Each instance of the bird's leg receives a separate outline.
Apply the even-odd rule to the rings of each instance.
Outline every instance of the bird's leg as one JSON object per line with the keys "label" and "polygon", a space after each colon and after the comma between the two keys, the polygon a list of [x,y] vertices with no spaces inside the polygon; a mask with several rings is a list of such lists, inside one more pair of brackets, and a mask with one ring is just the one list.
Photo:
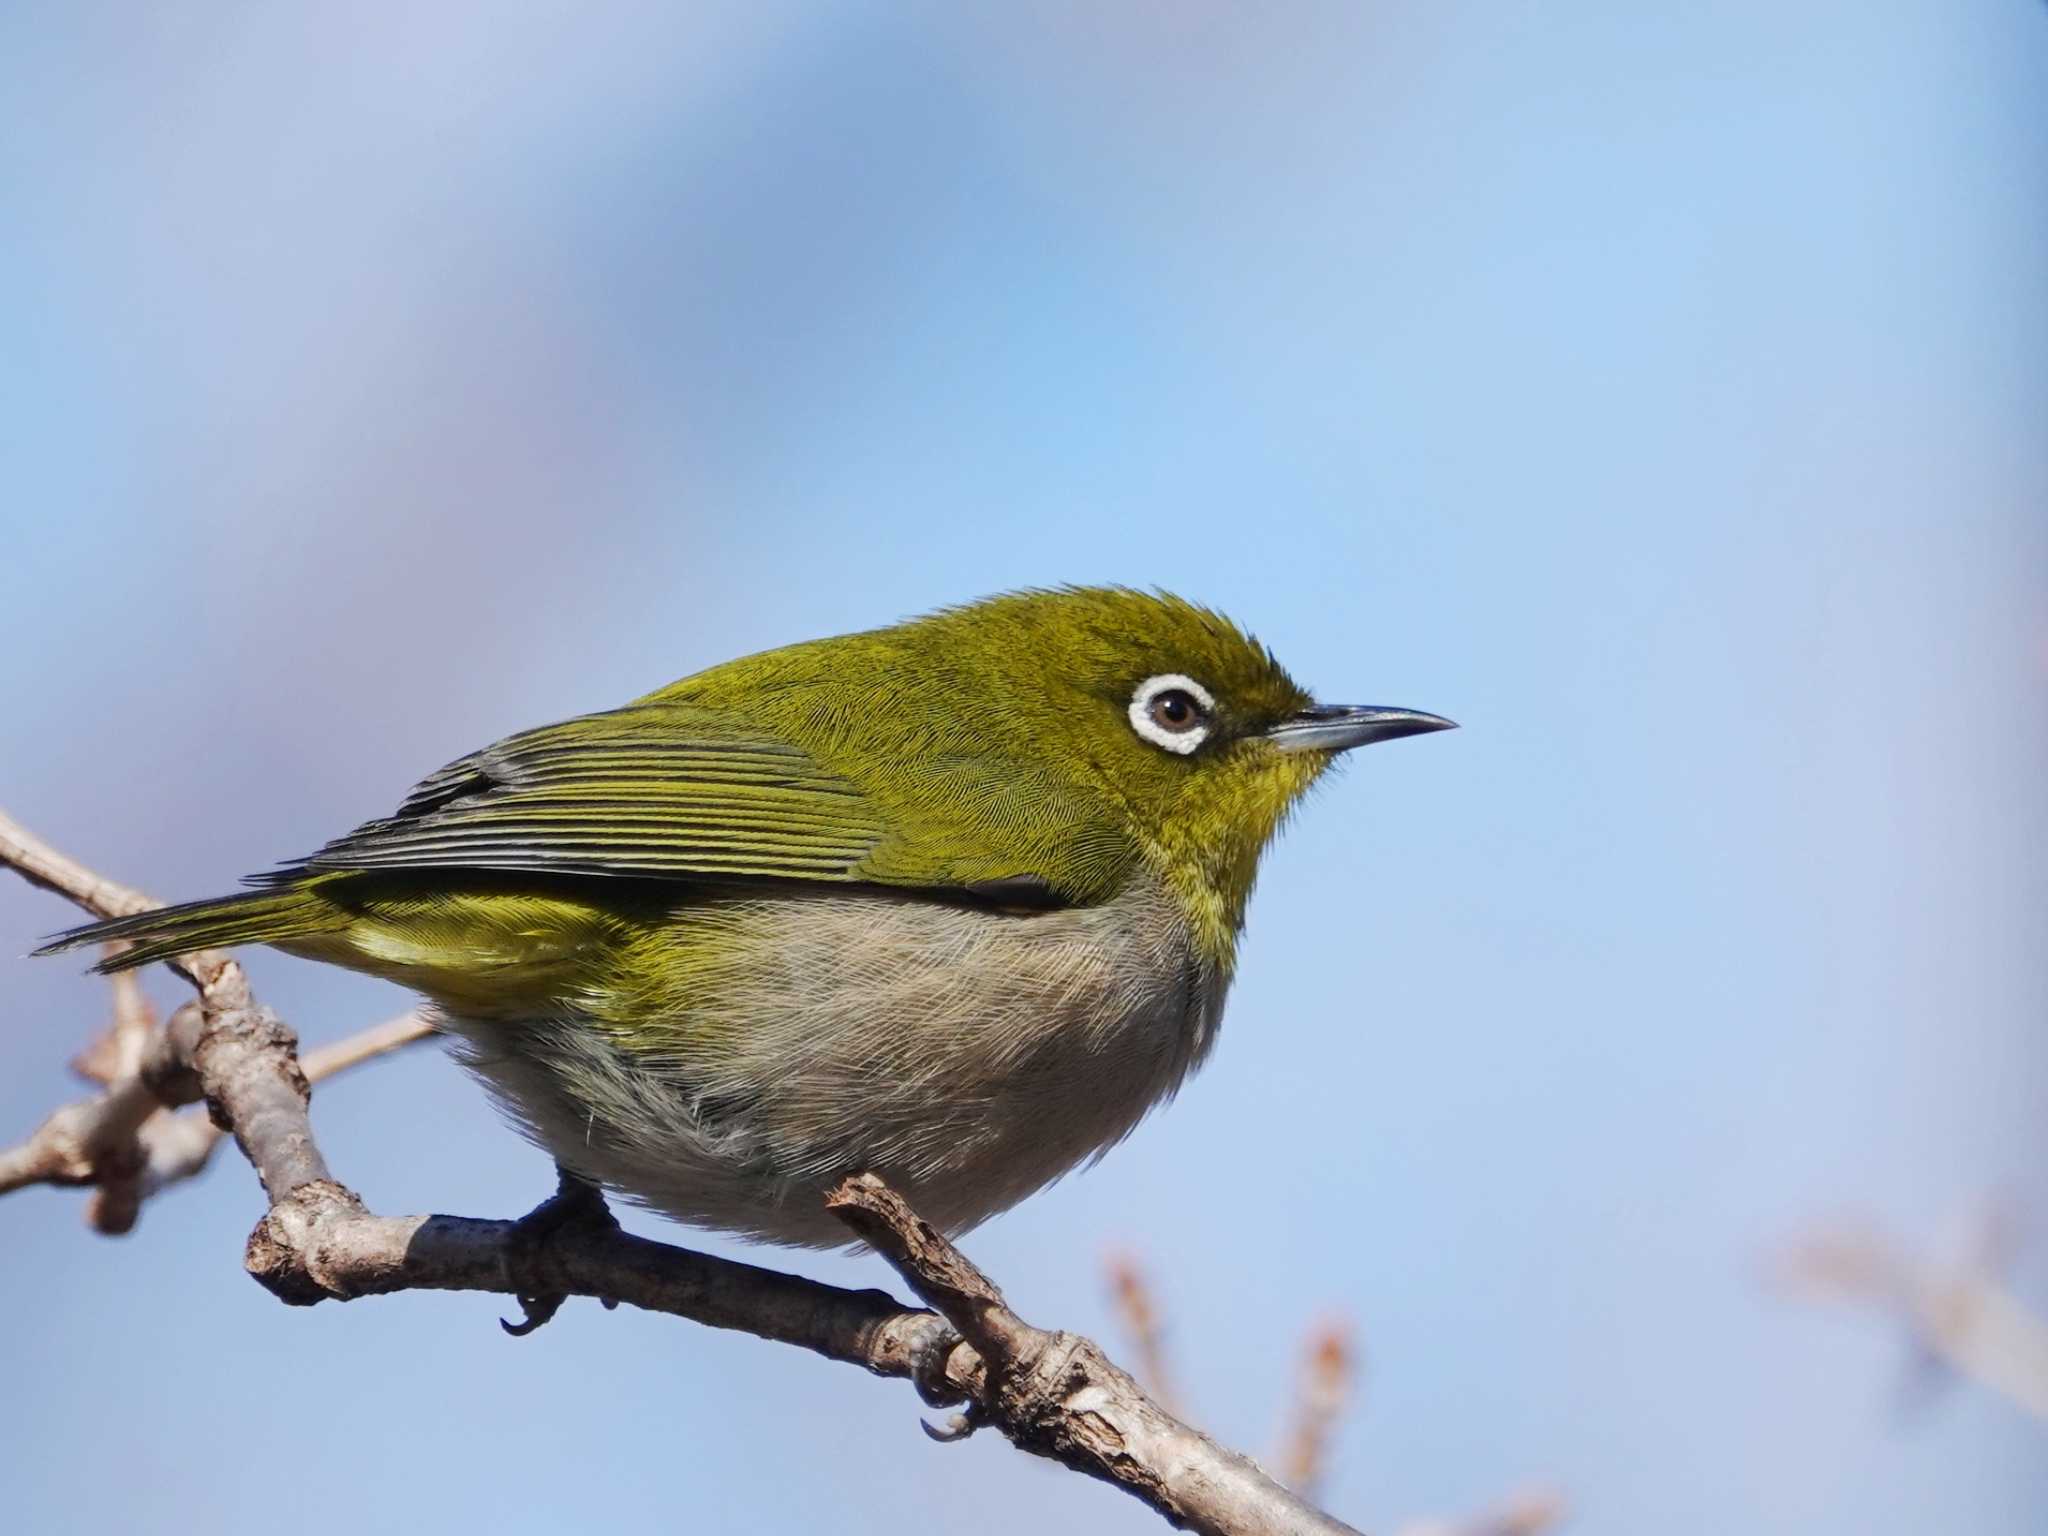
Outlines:
{"label": "bird's leg", "polygon": [[[617,1223],[597,1185],[557,1163],[558,1185],[555,1193],[514,1224],[510,1251],[511,1267],[515,1276],[529,1270],[542,1245],[555,1234],[574,1227],[616,1228]],[[500,1318],[501,1326],[511,1336],[524,1337],[550,1321],[567,1299],[567,1292],[552,1291],[517,1294],[524,1316],[517,1324]],[[608,1308],[616,1303],[605,1301]]]}

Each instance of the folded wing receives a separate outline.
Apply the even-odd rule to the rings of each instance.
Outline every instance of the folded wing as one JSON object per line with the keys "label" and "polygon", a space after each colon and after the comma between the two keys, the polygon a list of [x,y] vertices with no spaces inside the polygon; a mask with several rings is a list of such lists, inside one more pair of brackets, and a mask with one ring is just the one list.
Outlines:
{"label": "folded wing", "polygon": [[365,823],[310,855],[250,882],[281,887],[321,873],[469,869],[641,878],[752,878],[854,881],[873,878],[861,865],[889,832],[883,814],[857,786],[818,765],[805,751],[714,708],[645,703],[522,732],[448,765],[419,784],[393,815]]}

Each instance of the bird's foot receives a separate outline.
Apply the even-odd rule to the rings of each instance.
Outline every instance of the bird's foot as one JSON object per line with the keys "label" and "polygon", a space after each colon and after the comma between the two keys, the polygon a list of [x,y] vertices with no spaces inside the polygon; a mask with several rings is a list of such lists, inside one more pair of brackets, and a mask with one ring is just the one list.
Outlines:
{"label": "bird's foot", "polygon": [[[559,1233],[576,1228],[610,1230],[618,1226],[598,1186],[558,1165],[557,1192],[514,1224],[510,1247],[510,1266],[515,1276],[530,1273],[545,1242]],[[550,1321],[568,1298],[568,1292],[556,1290],[517,1293],[516,1298],[525,1314],[518,1324],[501,1318],[501,1326],[510,1337],[525,1337]],[[617,1304],[604,1298],[607,1308]]]}
{"label": "bird's foot", "polygon": [[[948,1370],[954,1350],[966,1342],[950,1328],[942,1328],[928,1335],[913,1349],[911,1379],[920,1396],[932,1407],[956,1406],[962,1402],[962,1392],[948,1377]],[[937,1425],[928,1420],[919,1420],[924,1432],[935,1441],[946,1444],[966,1439],[988,1422],[983,1405],[969,1400],[963,1412],[952,1415],[944,1425]]]}

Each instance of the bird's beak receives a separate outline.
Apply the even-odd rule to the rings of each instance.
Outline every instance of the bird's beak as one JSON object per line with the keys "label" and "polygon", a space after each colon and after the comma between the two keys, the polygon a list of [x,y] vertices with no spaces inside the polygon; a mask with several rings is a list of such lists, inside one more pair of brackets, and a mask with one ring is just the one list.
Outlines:
{"label": "bird's beak", "polygon": [[1264,734],[1266,739],[1283,752],[1318,751],[1338,753],[1358,746],[1457,727],[1455,722],[1436,715],[1407,709],[1364,706],[1314,706],[1287,718]]}

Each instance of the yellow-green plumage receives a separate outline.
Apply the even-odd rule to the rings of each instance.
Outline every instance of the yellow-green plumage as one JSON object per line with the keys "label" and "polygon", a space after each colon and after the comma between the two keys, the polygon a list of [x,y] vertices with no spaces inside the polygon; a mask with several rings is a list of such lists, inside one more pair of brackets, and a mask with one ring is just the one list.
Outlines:
{"label": "yellow-green plumage", "polygon": [[[396,811],[257,881],[259,891],[95,926],[65,939],[129,938],[121,966],[200,947],[257,942],[405,982],[437,1002],[479,1073],[563,1163],[683,1218],[790,1241],[835,1240],[813,1197],[833,1176],[865,1165],[901,1180],[948,1226],[970,1225],[1118,1138],[1201,1057],[1213,1037],[1260,851],[1298,796],[1331,760],[1330,725],[1266,651],[1215,614],[1174,598],[1111,588],[1011,594],[878,631],[790,646],[706,670],[625,707],[518,734],[430,775]],[[1435,718],[1382,712],[1381,736],[1434,728]]]}

